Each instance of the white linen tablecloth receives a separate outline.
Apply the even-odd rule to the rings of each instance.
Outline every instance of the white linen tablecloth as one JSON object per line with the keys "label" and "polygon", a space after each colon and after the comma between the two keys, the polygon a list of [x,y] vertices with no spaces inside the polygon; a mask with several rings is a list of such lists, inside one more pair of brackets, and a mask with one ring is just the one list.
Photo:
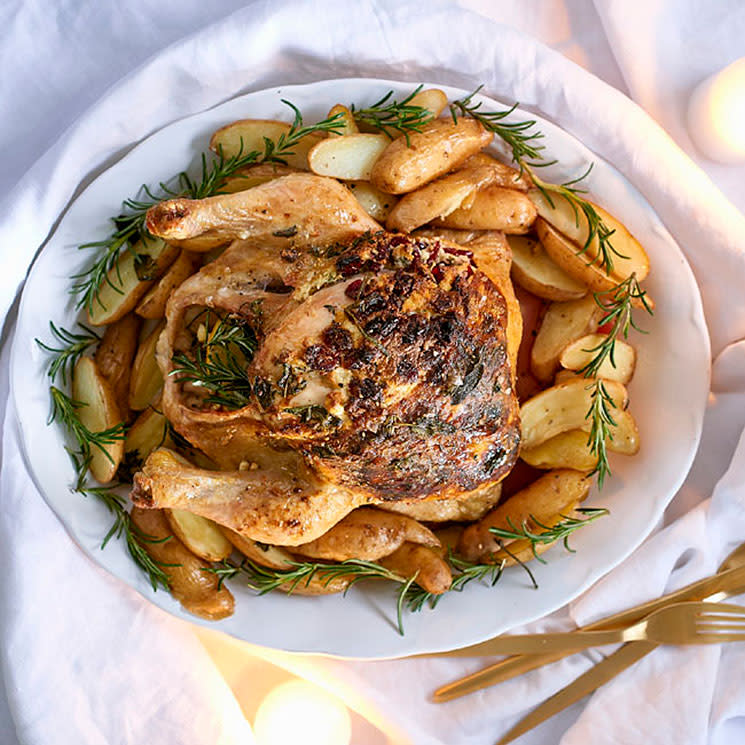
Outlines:
{"label": "white linen tablecloth", "polygon": [[[273,85],[355,75],[438,81],[469,88],[484,82],[486,90],[542,111],[612,163],[642,191],[686,253],[702,290],[715,359],[712,392],[700,453],[686,484],[667,512],[666,525],[618,568],[570,606],[531,628],[586,622],[706,575],[745,534],[745,444],[738,443],[745,424],[745,219],[645,113],[619,92],[528,35],[534,34],[623,90],[624,86],[675,135],[681,122],[668,107],[657,107],[670,75],[706,75],[738,56],[745,11],[740,2],[566,2],[462,3],[375,2],[255,2],[229,16],[244,3],[222,2],[217,10],[195,2],[131,3],[115,10],[93,1],[11,0],[0,7],[0,58],[5,72],[0,83],[0,146],[6,168],[0,176],[1,304],[9,309],[34,254],[80,186],[143,137],[167,123],[243,92]],[[0,742],[29,745],[56,743],[246,743],[248,735],[238,707],[189,627],[154,608],[92,564],[74,545],[31,484],[20,457],[14,407],[5,410],[0,481],[0,559],[5,570],[0,599],[0,648],[8,708],[0,708]],[[526,736],[522,742],[707,743],[730,745],[745,739],[745,651],[729,648],[660,649],[579,706]],[[423,745],[491,743],[518,718],[591,664],[597,653],[575,656],[549,668],[442,707],[427,703],[427,694],[439,683],[482,665],[480,661],[427,660],[353,663],[268,653],[267,657],[309,677],[323,677],[369,701],[401,740]],[[694,17],[705,38],[718,38],[716,53],[697,47],[696,70],[690,73],[675,25],[687,32]],[[743,204],[742,169],[723,170],[701,162],[737,203]],[[0,387],[5,401],[12,312],[4,328]],[[170,41],[177,43],[128,72]]]}

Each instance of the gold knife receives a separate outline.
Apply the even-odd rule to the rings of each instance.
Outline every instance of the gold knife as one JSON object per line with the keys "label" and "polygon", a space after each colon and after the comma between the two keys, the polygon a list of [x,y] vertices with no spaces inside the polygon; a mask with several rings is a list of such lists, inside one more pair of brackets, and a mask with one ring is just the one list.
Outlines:
{"label": "gold knife", "polygon": [[658,646],[653,642],[641,641],[627,644],[591,668],[570,684],[549,698],[521,720],[506,734],[495,745],[505,745],[589,694],[635,663]]}
{"label": "gold knife", "polygon": [[[654,611],[671,603],[687,600],[716,600],[745,591],[745,566],[738,566],[707,578],[697,581],[675,592],[583,627],[582,630],[596,630],[616,628],[634,623]],[[433,693],[434,702],[445,702],[476,691],[562,658],[565,654],[555,653],[515,656],[491,665],[475,673],[441,687]],[[499,654],[500,637],[479,644],[445,653],[437,656],[473,657]]]}

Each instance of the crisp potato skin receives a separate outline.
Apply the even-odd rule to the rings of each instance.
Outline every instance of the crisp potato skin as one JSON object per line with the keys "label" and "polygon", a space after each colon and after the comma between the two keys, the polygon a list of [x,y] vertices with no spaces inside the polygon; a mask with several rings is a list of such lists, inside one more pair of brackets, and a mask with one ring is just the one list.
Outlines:
{"label": "crisp potato skin", "polygon": [[184,609],[193,614],[209,620],[218,620],[232,615],[234,608],[234,597],[226,587],[219,588],[219,579],[215,574],[204,571],[211,565],[190,552],[179,539],[174,536],[163,511],[134,507],[130,516],[134,525],[148,540],[139,540],[140,544],[152,559],[161,564],[163,570],[169,578],[171,593],[181,604]]}
{"label": "crisp potato skin", "polygon": [[140,318],[130,313],[107,327],[96,351],[94,358],[100,372],[109,382],[121,414],[125,420],[129,418],[129,386],[131,369],[137,348],[140,330],[142,322]]}
{"label": "crisp potato skin", "polygon": [[435,594],[441,594],[448,591],[452,583],[452,575],[449,565],[434,549],[414,543],[405,542],[399,549],[389,556],[381,559],[380,563],[387,568],[407,578],[416,575],[415,582],[426,591]]}
{"label": "crisp potato skin", "polygon": [[449,214],[434,221],[434,225],[463,230],[500,230],[510,234],[524,234],[528,232],[536,218],[537,212],[534,204],[523,192],[494,184],[477,191],[468,207],[460,207]]}
{"label": "crisp potato skin", "polygon": [[374,186],[385,192],[395,194],[407,193],[452,170],[490,143],[493,137],[480,123],[472,119],[460,118],[457,123],[444,119],[435,120],[424,126],[420,132],[410,133],[408,143],[405,135],[393,140],[383,152],[372,168],[371,179]]}

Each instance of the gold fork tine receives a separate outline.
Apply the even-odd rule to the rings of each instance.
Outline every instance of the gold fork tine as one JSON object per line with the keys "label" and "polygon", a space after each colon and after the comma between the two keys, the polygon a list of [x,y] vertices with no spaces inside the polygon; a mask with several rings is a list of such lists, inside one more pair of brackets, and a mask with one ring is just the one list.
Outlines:
{"label": "gold fork tine", "polygon": [[701,634],[696,637],[697,641],[704,643],[710,643],[712,644],[730,642],[740,642],[745,641],[745,633],[733,633],[729,634],[721,633],[716,633],[712,634]]}

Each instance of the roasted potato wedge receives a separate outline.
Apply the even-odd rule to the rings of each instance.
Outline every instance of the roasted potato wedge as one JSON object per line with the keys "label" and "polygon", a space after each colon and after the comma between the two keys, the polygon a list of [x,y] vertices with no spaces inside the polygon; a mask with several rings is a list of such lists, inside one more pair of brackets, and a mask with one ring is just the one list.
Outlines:
{"label": "roasted potato wedge", "polygon": [[[226,157],[236,156],[240,153],[244,154],[254,151],[263,152],[265,148],[265,138],[276,142],[282,135],[286,135],[290,131],[291,125],[285,122],[270,120],[246,119],[231,123],[217,130],[212,136],[210,142],[210,148],[216,153],[221,152]],[[292,148],[292,153],[282,154],[288,166],[302,170],[308,170],[308,154],[315,144],[324,138],[320,134],[312,133],[298,141]]]}
{"label": "roasted potato wedge", "polygon": [[159,447],[173,447],[173,441],[170,435],[167,418],[155,407],[149,407],[142,411],[129,429],[124,444],[124,451],[134,463],[142,462],[155,450]]}
{"label": "roasted potato wedge", "polygon": [[220,187],[220,193],[234,193],[242,191],[286,175],[299,172],[300,169],[279,163],[260,163],[260,164],[249,166],[238,171],[232,176],[225,180]]}
{"label": "roasted potato wedge", "polygon": [[[520,457],[531,466],[542,469],[570,468],[582,471],[589,471],[595,468],[598,456],[592,452],[588,440],[588,433],[585,428],[563,432],[532,448],[521,448]],[[635,455],[639,449],[639,433],[634,419],[628,411],[619,410],[611,412],[616,425],[611,427],[612,437],[606,438],[606,447],[608,451],[629,455]]]}
{"label": "roasted potato wedge", "polygon": [[439,542],[433,532],[412,518],[372,508],[363,507],[353,511],[322,536],[314,541],[293,547],[293,552],[307,557],[335,561],[344,561],[352,558],[369,561],[375,561],[394,552],[405,542],[420,544],[435,547],[439,547]]}
{"label": "roasted potato wedge", "polygon": [[210,562],[217,562],[228,558],[232,552],[233,546],[213,521],[185,510],[179,509],[166,509],[165,514],[172,531],[191,552],[203,559]]}
{"label": "roasted potato wedge", "polygon": [[337,115],[341,115],[339,121],[342,128],[339,132],[330,132],[328,137],[343,136],[350,135],[359,133],[359,129],[352,113],[349,108],[341,104],[337,104],[330,109],[326,118],[330,118]]}
{"label": "roasted potato wedge", "polygon": [[452,120],[438,119],[430,122],[423,126],[420,132],[409,133],[408,138],[403,135],[390,142],[373,166],[371,177],[372,184],[382,191],[394,194],[407,193],[456,168],[469,157],[491,142],[493,135],[474,119],[460,118],[456,124]]}
{"label": "roasted potato wedge", "polygon": [[110,324],[120,319],[133,310],[152,285],[153,281],[162,275],[179,254],[179,249],[158,238],[151,238],[146,241],[138,241],[131,251],[124,251],[107,275],[107,280],[100,286],[98,297],[87,311],[88,321],[91,325],[97,326]]}
{"label": "roasted potato wedge", "polygon": [[[103,376],[93,359],[88,357],[80,357],[74,368],[72,382],[72,399],[82,405],[77,410],[80,423],[93,433],[101,432],[116,426],[122,421],[113,390],[107,379]],[[91,450],[90,472],[97,481],[104,484],[110,482],[114,477],[124,452],[124,436],[100,448],[93,446]]]}
{"label": "roasted potato wedge", "polygon": [[132,364],[137,348],[142,320],[133,314],[127,315],[107,326],[95,353],[94,358],[100,372],[108,381],[114,394],[120,414],[125,419],[129,419],[129,383]]}
{"label": "roasted potato wedge", "polygon": [[[612,256],[614,284],[626,279],[633,273],[640,282],[649,274],[649,259],[644,249],[623,224],[601,207],[590,202],[603,221],[613,232],[609,239],[614,252]],[[583,213],[577,214],[575,207],[563,195],[551,193],[552,205],[540,190],[534,189],[528,192],[541,217],[574,243],[574,255],[584,247],[590,234],[588,222]],[[584,255],[585,263],[597,260],[599,249],[599,239],[595,235]],[[561,266],[569,271],[568,266]],[[558,264],[559,259],[554,257]]]}
{"label": "roasted potato wedge", "polygon": [[163,385],[163,377],[155,356],[156,346],[160,335],[164,327],[162,322],[142,341],[137,352],[132,369],[130,381],[129,404],[130,408],[136,411],[142,410],[151,404],[159,393]]}
{"label": "roasted potato wedge", "polygon": [[493,179],[492,183],[507,188],[516,189],[523,192],[527,192],[532,186],[532,182],[528,176],[484,152],[479,152],[472,156],[463,163],[463,168],[476,167],[488,167],[492,169],[493,173]]}
{"label": "roasted potato wedge", "polygon": [[587,294],[588,288],[561,269],[547,254],[540,242],[533,238],[525,236],[511,235],[507,239],[512,251],[512,275],[514,280],[526,290],[543,299],[554,301],[564,301],[582,298]]}
{"label": "roasted potato wedge", "polygon": [[198,616],[210,620],[217,620],[232,615],[234,608],[234,597],[225,586],[220,587],[218,578],[215,574],[203,571],[211,566],[187,549],[181,541],[174,535],[162,510],[133,507],[131,514],[132,523],[137,530],[136,537],[141,546],[152,559],[159,564],[169,579],[171,593],[181,604],[185,610]]}
{"label": "roasted potato wedge", "polygon": [[409,106],[419,106],[428,110],[431,114],[433,119],[437,119],[447,106],[448,102],[446,94],[440,89],[432,88],[434,89],[423,89],[414,95],[409,102]]}
{"label": "roasted potato wedge", "polygon": [[532,347],[530,361],[531,371],[539,381],[546,382],[550,381],[558,367],[561,354],[566,347],[577,339],[595,331],[602,312],[592,295],[578,300],[554,303],[547,308]]}
{"label": "roasted potato wedge", "polygon": [[367,181],[370,177],[373,166],[390,141],[384,134],[376,134],[358,133],[339,137],[333,137],[321,140],[309,151],[308,160],[310,170],[319,175],[332,177],[344,180]]}
{"label": "roasted potato wedge", "polygon": [[415,582],[426,591],[435,594],[441,594],[449,590],[452,583],[452,574],[448,564],[435,549],[418,544],[406,542],[392,554],[381,559],[379,563],[389,569],[406,578],[415,577]]}
{"label": "roasted potato wedge", "polygon": [[171,292],[180,285],[190,276],[196,272],[202,263],[202,256],[183,250],[178,257],[171,265],[166,272],[147,293],[136,307],[135,313],[145,319],[159,319],[164,317],[166,304]]}
{"label": "roasted potato wedge", "polygon": [[515,494],[486,515],[482,520],[467,527],[461,536],[457,553],[469,561],[477,561],[491,558],[501,548],[499,540],[490,532],[490,528],[511,529],[510,523],[517,528],[524,524],[533,525],[533,519],[545,524],[553,516],[562,514],[587,497],[592,481],[583,472],[566,469],[559,469],[548,473]]}
{"label": "roasted potato wedge", "polygon": [[405,194],[390,212],[386,221],[386,227],[390,230],[397,230],[410,233],[418,227],[438,218],[444,218],[459,208],[463,201],[489,182],[492,177],[492,171],[488,168],[461,169],[436,179],[416,190]]}
{"label": "roasted potato wedge", "polygon": [[529,231],[536,217],[535,207],[527,195],[520,191],[495,185],[490,185],[475,192],[468,203],[463,205],[446,216],[433,220],[433,225],[464,230],[500,230],[509,234],[523,234]]}
{"label": "roasted potato wedge", "polygon": [[463,522],[469,522],[480,518],[499,501],[501,493],[501,483],[486,489],[478,490],[473,494],[449,498],[431,498],[424,500],[419,499],[408,502],[401,500],[392,500],[380,506],[381,509],[410,517],[414,520],[435,523],[443,523],[452,521]]}
{"label": "roasted potato wedge", "polygon": [[[587,413],[591,406],[594,380],[580,379],[559,384],[545,390],[523,403],[520,410],[521,426],[521,448],[526,449],[534,448],[557,435],[567,431],[584,428],[587,424]],[[603,381],[604,388],[613,401],[617,410],[623,410],[628,402],[627,392],[623,385],[614,381]]]}
{"label": "roasted potato wedge", "polygon": [[[636,360],[636,352],[634,347],[621,339],[615,339],[613,357],[607,356],[596,372],[596,377],[617,381],[625,385],[632,379],[635,368]],[[569,344],[562,352],[559,360],[562,367],[574,371],[581,371],[594,357],[594,351],[608,336],[604,334],[589,334]]]}
{"label": "roasted potato wedge", "polygon": [[374,187],[369,181],[350,181],[346,183],[363,208],[371,217],[379,222],[383,223],[386,219],[390,211],[396,204],[398,200],[395,196],[382,192]]}
{"label": "roasted potato wedge", "polygon": [[[256,564],[279,570],[287,570],[292,569],[293,563],[298,561],[283,547],[261,544],[247,538],[224,526],[219,526],[221,530],[237,550]],[[292,588],[291,584],[283,585],[278,589],[298,595],[307,595],[311,596],[344,592],[351,584],[353,577],[349,576],[336,577],[328,581],[321,575],[316,574],[308,581],[304,581]]]}

